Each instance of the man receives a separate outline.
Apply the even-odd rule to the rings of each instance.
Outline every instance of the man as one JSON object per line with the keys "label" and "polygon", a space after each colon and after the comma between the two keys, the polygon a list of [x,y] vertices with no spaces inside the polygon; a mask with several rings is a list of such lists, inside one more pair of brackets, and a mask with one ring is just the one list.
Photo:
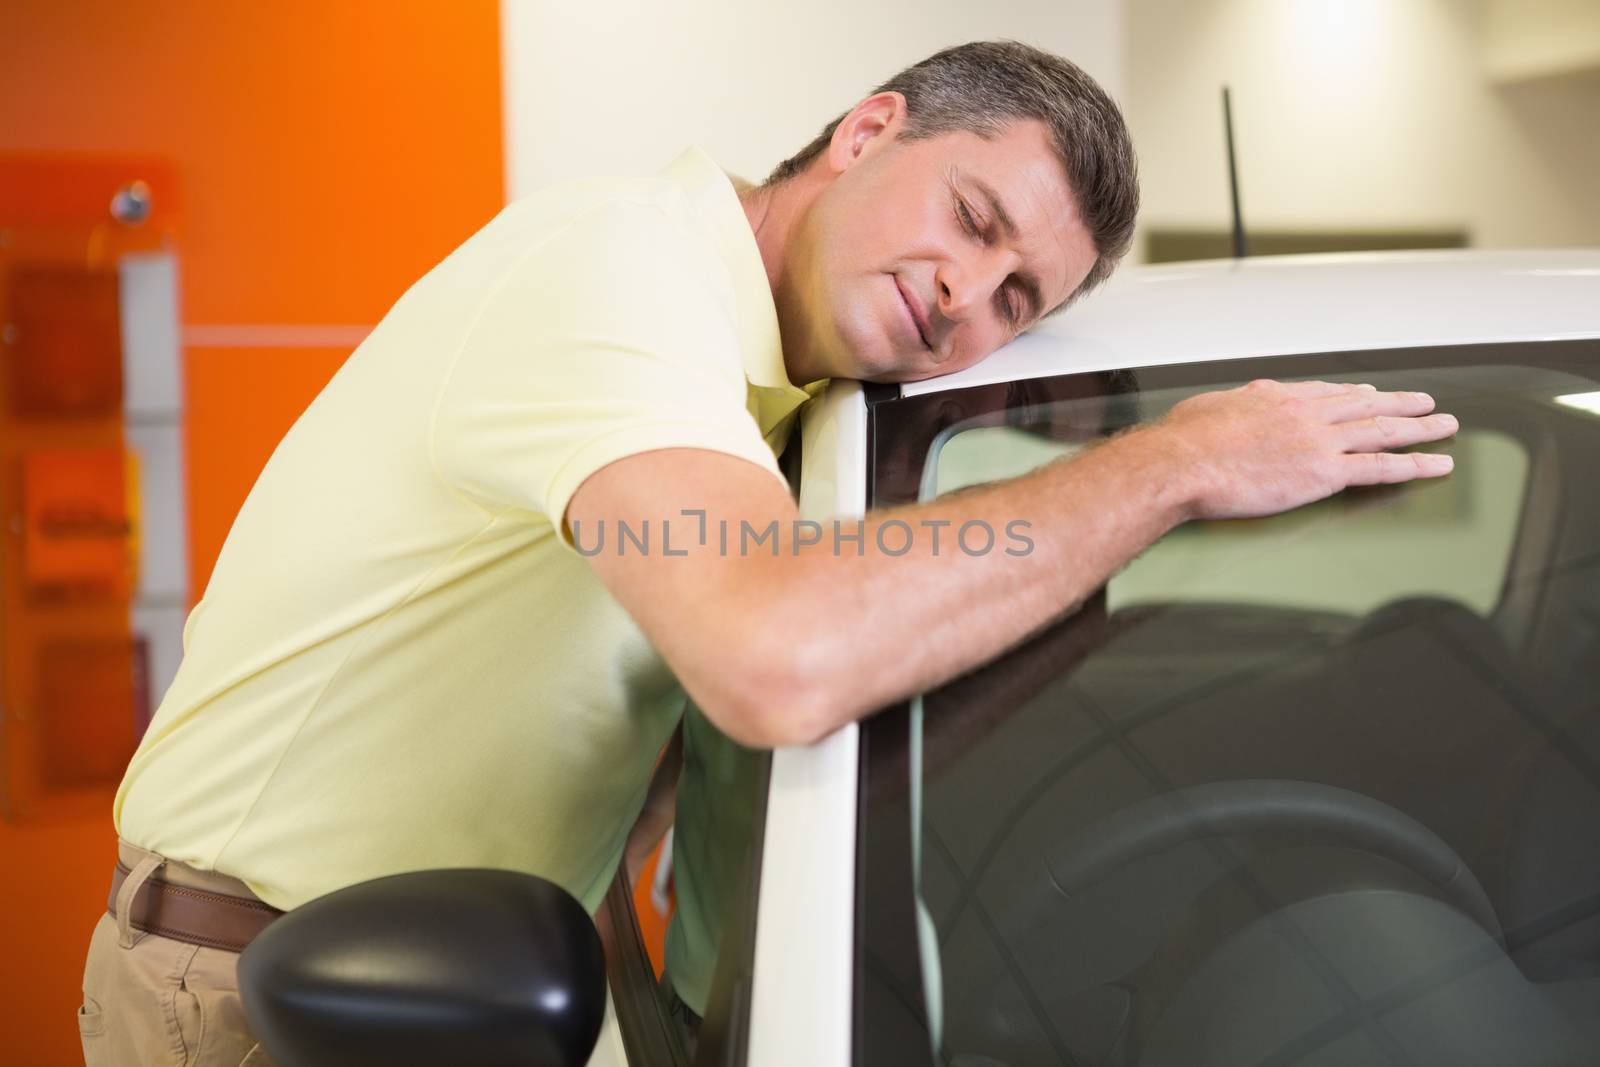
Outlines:
{"label": "man", "polygon": [[[754,747],[806,744],[878,707],[967,670],[1069,611],[1133,555],[1184,519],[1282,511],[1355,484],[1444,474],[1448,460],[1380,451],[1453,433],[1426,397],[1343,385],[1262,383],[1185,402],[1165,420],[1018,481],[908,510],[910,518],[1032,522],[1030,556],[877,552],[871,516],[861,557],[816,546],[744,554],[686,537],[667,552],[574,552],[577,534],[704,513],[706,523],[791,529],[796,506],[774,464],[800,404],[832,377],[908,381],[965,368],[1105,277],[1128,245],[1136,200],[1130,142],[1115,106],[1077,67],[1022,45],[986,43],[947,50],[904,72],[846,114],[764,186],[742,192],[695,150],[654,179],[561,188],[516,202],[406,294],[284,438],[243,507],[186,630],[184,662],[130,767],[115,804],[123,870],[90,949],[82,1014],[89,1062],[236,1063],[254,1052],[231,981],[240,909],[258,921],[340,887],[403,870],[458,866],[520,869],[557,881],[593,912],[613,872],[685,693],[724,736]],[[189,887],[225,898],[187,928],[140,932],[144,901]]]}

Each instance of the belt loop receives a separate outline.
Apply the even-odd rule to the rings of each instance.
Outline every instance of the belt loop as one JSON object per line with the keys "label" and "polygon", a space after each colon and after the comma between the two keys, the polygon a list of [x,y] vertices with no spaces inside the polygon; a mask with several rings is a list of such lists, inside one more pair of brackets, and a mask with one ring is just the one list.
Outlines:
{"label": "belt loop", "polygon": [[147,880],[166,861],[161,855],[151,853],[141,858],[120,887],[115,902],[115,907],[119,947],[132,948],[138,936],[131,926],[134,897]]}

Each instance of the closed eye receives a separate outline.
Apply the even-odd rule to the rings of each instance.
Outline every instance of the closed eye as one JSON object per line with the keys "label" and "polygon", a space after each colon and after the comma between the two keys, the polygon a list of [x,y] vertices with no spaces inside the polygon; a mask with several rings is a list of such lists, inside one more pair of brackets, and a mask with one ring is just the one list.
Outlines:
{"label": "closed eye", "polygon": [[958,197],[955,200],[955,213],[964,231],[970,235],[988,243],[988,236],[982,233],[978,224],[964,200]]}
{"label": "closed eye", "polygon": [[1011,327],[1015,328],[1020,325],[1022,313],[1012,295],[1015,290],[1013,286],[1005,286],[999,295],[1004,316]]}

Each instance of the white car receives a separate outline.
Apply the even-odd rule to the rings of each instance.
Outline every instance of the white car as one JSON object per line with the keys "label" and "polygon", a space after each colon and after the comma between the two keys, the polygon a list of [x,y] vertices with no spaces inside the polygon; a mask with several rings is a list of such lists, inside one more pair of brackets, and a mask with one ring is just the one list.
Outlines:
{"label": "white car", "polygon": [[[1461,422],[1452,475],[1434,481],[1355,491],[1271,519],[1186,524],[1142,555],[1072,617],[986,667],[807,748],[741,756],[719,807],[752,810],[747,833],[694,845],[694,827],[679,825],[677,873],[723,930],[714,983],[692,1063],[725,1067],[1420,1065],[1541,1067],[1600,1061],[1600,250],[1281,257],[1127,269],[1104,290],[962,373],[895,388],[838,382],[805,413],[797,480],[802,514],[825,521],[1022,473],[1164,411],[1186,396],[1259,378],[1355,381],[1428,392]],[[605,1067],[663,1067],[690,1062],[633,933],[630,895],[620,886],[605,909],[623,936],[610,964],[612,1004],[590,1062]]]}

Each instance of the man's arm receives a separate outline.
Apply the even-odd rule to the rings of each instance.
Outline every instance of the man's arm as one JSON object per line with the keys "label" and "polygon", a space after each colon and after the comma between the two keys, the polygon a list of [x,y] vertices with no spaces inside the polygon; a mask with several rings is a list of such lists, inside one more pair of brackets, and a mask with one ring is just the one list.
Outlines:
{"label": "man's arm", "polygon": [[[836,553],[830,529],[819,544],[796,546],[792,536],[797,510],[781,483],[744,460],[709,451],[676,448],[626,457],[595,472],[571,498],[566,517],[590,547],[603,521],[615,538],[617,522],[657,530],[651,553],[619,552],[614,539],[588,560],[601,579],[634,618],[702,710],[728,737],[760,748],[808,743],[886,704],[940,684],[1002,652],[1076,606],[1143,549],[1186,519],[1258,516],[1288,510],[1355,485],[1398,482],[1447,473],[1448,458],[1382,451],[1449,436],[1457,425],[1423,394],[1375,392],[1370,386],[1263,382],[1185,400],[1163,420],[1013,481],[867,517],[859,557],[852,542]],[[981,520],[998,534],[993,551],[969,556],[956,548],[956,531],[970,520]],[[876,530],[897,518],[917,532],[903,556],[881,552]],[[779,547],[740,551],[741,522],[762,531],[775,519],[780,533]],[[1008,555],[1002,534],[1013,520],[1026,520],[1032,550]],[[700,546],[698,519],[683,516],[684,509],[704,510],[709,535]],[[671,522],[673,556],[658,541],[663,519]],[[906,540],[902,531],[885,531],[884,543],[897,550]],[[928,524],[942,522],[937,556]],[[730,530],[726,552],[719,543],[719,522]]]}

